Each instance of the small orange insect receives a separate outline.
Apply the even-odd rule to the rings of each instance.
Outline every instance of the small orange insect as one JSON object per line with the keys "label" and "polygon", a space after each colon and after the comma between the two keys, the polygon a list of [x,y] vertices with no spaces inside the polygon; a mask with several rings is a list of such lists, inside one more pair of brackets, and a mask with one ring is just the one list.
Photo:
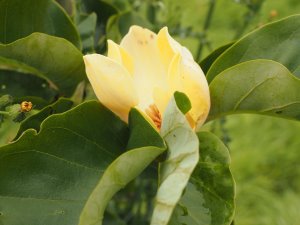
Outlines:
{"label": "small orange insect", "polygon": [[33,106],[33,104],[32,103],[27,101],[23,101],[20,105],[21,108],[21,112],[27,112],[31,111],[31,110]]}

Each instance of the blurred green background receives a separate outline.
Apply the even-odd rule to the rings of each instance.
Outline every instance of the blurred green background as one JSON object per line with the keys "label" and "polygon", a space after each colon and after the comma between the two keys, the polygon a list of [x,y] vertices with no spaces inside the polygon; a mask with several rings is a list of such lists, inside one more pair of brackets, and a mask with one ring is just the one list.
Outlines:
{"label": "blurred green background", "polygon": [[[298,225],[300,220],[300,137],[300,122],[257,115],[233,115],[208,124],[205,128],[213,131],[226,142],[231,152],[232,161],[231,168],[236,181],[237,191],[236,201],[237,205],[234,224],[241,225]],[[239,0],[190,0],[185,2],[178,0],[166,0],[161,15],[170,31],[180,42],[188,47],[199,61],[216,48],[239,38],[266,23],[274,21],[296,13],[300,13],[300,0],[294,0]],[[214,8],[207,28],[205,28],[208,12],[210,8]],[[199,54],[199,48],[202,44],[201,51]]]}

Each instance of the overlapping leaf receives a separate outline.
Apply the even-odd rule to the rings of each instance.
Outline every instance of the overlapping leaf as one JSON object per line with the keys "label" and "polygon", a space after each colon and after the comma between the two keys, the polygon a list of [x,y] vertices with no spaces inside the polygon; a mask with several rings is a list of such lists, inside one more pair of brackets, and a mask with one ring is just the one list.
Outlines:
{"label": "overlapping leaf", "polygon": [[[150,126],[138,112],[131,113],[130,131],[125,123],[97,102],[93,101],[84,103],[67,112],[51,116],[42,123],[40,132],[38,134],[32,129],[28,130],[14,143],[0,148],[0,212],[0,224],[14,225],[21,221],[25,224],[42,225],[77,225],[81,211],[90,195],[96,186],[105,169],[109,166],[103,181],[106,185],[110,182],[111,186],[105,187],[103,195],[107,197],[123,186],[140,172],[160,153],[164,150],[164,144],[157,132]],[[135,148],[119,158],[113,163],[112,162],[127,149]],[[105,205],[105,198],[98,203]],[[92,213],[96,211],[88,211]]]}
{"label": "overlapping leaf", "polygon": [[254,60],[239,64],[224,71],[215,78],[210,85],[211,99],[211,103],[212,107],[209,116],[210,120],[223,115],[229,114],[246,112],[259,113],[279,116],[296,119],[300,119],[300,80],[291,74],[289,70],[279,63],[269,60]]}
{"label": "overlapping leaf", "polygon": [[14,0],[0,0],[0,43],[8,43],[12,42],[36,32],[40,32],[59,37],[65,38],[79,48],[81,48],[81,44],[78,33],[71,20],[57,2],[53,0]]}
{"label": "overlapping leaf", "polygon": [[[30,91],[41,88],[46,90],[42,84],[46,80],[50,85],[50,86],[59,91],[60,95],[69,96],[72,94],[79,82],[85,79],[84,65],[81,52],[70,43],[63,39],[39,33],[34,33],[25,38],[16,41],[10,44],[5,45],[0,44],[0,68],[5,72],[1,72],[1,76],[7,87],[11,85],[11,88],[15,88],[18,83],[11,79],[8,79],[7,71],[17,71],[16,79],[22,80],[30,84],[28,85],[23,84],[21,88]],[[31,85],[32,79],[39,80],[39,84],[35,83]],[[32,78],[26,77],[26,74],[34,75],[38,78]]]}
{"label": "overlapping leaf", "polygon": [[163,152],[165,151],[166,147],[162,139],[155,129],[149,124],[137,110],[133,109],[130,114],[130,130],[131,134],[127,148],[131,150],[124,153],[113,162],[110,165],[104,173],[101,179],[91,195],[90,196],[81,214],[79,225],[92,225],[96,224],[101,225],[103,218],[106,206],[115,193],[121,189],[138,175],[157,157]]}

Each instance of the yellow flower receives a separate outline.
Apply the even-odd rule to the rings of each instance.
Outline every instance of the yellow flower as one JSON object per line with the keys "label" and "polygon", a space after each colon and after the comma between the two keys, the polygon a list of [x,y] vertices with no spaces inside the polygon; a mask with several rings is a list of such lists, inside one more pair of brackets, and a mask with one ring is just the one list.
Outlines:
{"label": "yellow flower", "polygon": [[193,57],[187,48],[183,47],[170,36],[166,27],[161,29],[158,34],[156,34],[147,29],[137,26],[132,26],[119,45],[110,40],[108,42],[108,53],[107,57],[99,54],[92,54],[84,56],[84,60],[86,67],[86,72],[93,88],[100,102],[110,109],[122,119],[127,122],[129,112],[132,107],[136,107],[147,114],[158,128],[160,128],[161,118],[170,99],[175,91],[179,91],[185,93],[189,98],[191,102],[192,108],[186,115],[192,127],[201,126],[204,122],[209,112],[210,104],[209,88],[205,77],[200,67],[193,59]]}

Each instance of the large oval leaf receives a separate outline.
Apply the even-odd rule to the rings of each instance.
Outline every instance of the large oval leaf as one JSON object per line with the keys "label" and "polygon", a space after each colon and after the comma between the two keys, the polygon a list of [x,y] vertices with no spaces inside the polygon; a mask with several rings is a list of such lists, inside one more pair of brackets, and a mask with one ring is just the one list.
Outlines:
{"label": "large oval leaf", "polygon": [[180,200],[169,224],[170,225],[186,224],[189,225],[230,225],[234,214],[235,205],[234,203],[235,193],[235,184],[229,167],[230,159],[229,153],[225,145],[214,135],[208,132],[199,132],[198,136],[200,143],[200,159],[194,171],[183,195]]}
{"label": "large oval leaf", "polygon": [[128,128],[122,121],[97,102],[87,102],[65,113],[49,117],[42,123],[41,130],[38,134],[33,130],[26,131],[17,142],[0,148],[0,209],[1,213],[0,224],[11,225],[20,224],[21,220],[23,224],[40,225],[68,225],[77,224],[81,210],[86,200],[98,181],[104,170],[126,147],[128,136]]}
{"label": "large oval leaf", "polygon": [[117,191],[123,188],[132,180],[136,177],[157,157],[167,149],[164,142],[157,131],[152,127],[136,109],[132,109],[130,115],[130,132],[131,134],[127,148],[132,150],[125,152],[120,156],[107,168],[98,184],[90,196],[81,214],[79,225],[95,225],[93,224],[101,225],[102,223],[104,211],[109,201]]}
{"label": "large oval leaf", "polygon": [[299,49],[300,31],[300,14],[295,16],[292,16],[274,23],[269,24],[251,33],[238,41],[216,60],[208,72],[207,78],[210,83],[218,74],[226,69],[239,63],[255,59],[270,59],[281,63],[296,75],[300,77],[300,53]]}
{"label": "large oval leaf", "polygon": [[266,114],[280,116],[297,119],[300,119],[300,80],[291,74],[289,70],[282,65],[276,62],[268,60],[254,60],[239,64],[224,71],[217,76],[210,84],[211,102],[212,107],[209,116],[209,120],[227,114],[249,112]]}
{"label": "large oval leaf", "polygon": [[[0,148],[0,224],[17,225],[21,220],[23,224],[40,225],[78,225],[80,213],[92,191],[96,186],[105,169],[109,166],[108,173],[103,179],[106,184],[112,184],[102,190],[105,197],[98,203],[104,205],[109,199],[109,195],[126,184],[127,180],[133,179],[151,161],[147,158],[155,158],[155,154],[164,150],[164,143],[156,131],[145,122],[143,117],[136,113],[132,115],[130,132],[125,123],[97,102],[93,101],[84,103],[65,113],[50,116],[42,123],[40,132],[38,134],[32,129],[28,130],[14,143]],[[113,161],[127,149],[138,148],[127,152],[126,157]],[[137,167],[131,167],[131,163],[136,163]],[[134,124],[133,119],[139,120]]]}
{"label": "large oval leaf", "polygon": [[[79,82],[85,79],[84,65],[81,52],[77,49],[69,42],[63,39],[39,33],[34,33],[27,37],[16,41],[10,44],[4,45],[0,44],[0,53],[2,60],[0,60],[0,64],[5,63],[15,69],[20,70],[20,72],[27,71],[28,73],[36,75],[45,79],[51,82],[53,86],[57,87],[59,90],[61,95],[70,96],[73,92]],[[4,61],[5,57],[7,61]]]}
{"label": "large oval leaf", "polygon": [[45,33],[55,36],[61,37],[67,39],[80,49],[81,45],[78,33],[75,28],[73,24],[68,16],[64,11],[61,6],[53,0],[5,0],[0,0],[0,42],[4,43],[8,43],[12,42],[29,35],[34,32],[38,32]]}

